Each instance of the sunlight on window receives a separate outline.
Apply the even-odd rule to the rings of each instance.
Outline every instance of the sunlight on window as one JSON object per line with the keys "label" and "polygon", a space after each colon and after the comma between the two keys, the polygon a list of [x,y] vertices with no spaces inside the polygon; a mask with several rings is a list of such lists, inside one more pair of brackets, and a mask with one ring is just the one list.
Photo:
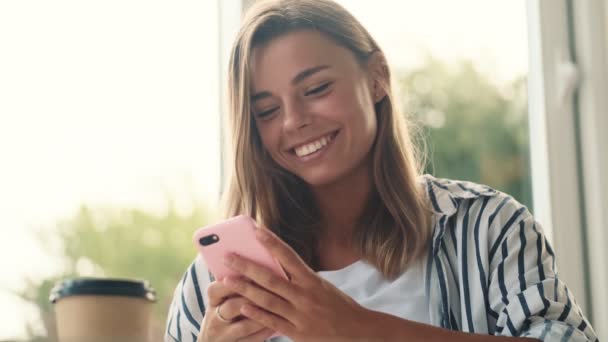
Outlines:
{"label": "sunlight on window", "polygon": [[[166,210],[168,198],[173,198],[179,210],[187,213],[195,203],[204,202],[214,206],[219,187],[219,161],[217,39],[217,2],[207,1],[165,2],[123,1],[83,2],[59,1],[0,1],[0,154],[3,164],[0,179],[0,203],[3,231],[11,237],[1,240],[0,306],[12,308],[0,314],[0,340],[22,335],[26,320],[36,319],[38,312],[4,289],[21,290],[26,276],[36,279],[55,274],[63,267],[62,261],[50,257],[37,240],[34,231],[54,229],[59,219],[72,216],[82,204],[106,207],[142,207],[158,213]],[[94,273],[95,265],[83,257],[76,266],[84,274]],[[160,236],[147,234],[144,243],[157,245]]]}
{"label": "sunlight on window", "polygon": [[466,0],[455,2],[439,0],[420,1],[412,0],[395,1],[387,0],[379,0],[371,2],[366,0],[339,0],[338,2],[356,16],[365,26],[385,51],[390,63],[395,67],[402,69],[410,69],[423,63],[430,55],[449,63],[455,63],[462,59],[471,60],[482,71],[498,81],[511,80],[527,73],[528,58],[527,53],[527,38],[526,9],[524,0],[504,2],[500,1]]}

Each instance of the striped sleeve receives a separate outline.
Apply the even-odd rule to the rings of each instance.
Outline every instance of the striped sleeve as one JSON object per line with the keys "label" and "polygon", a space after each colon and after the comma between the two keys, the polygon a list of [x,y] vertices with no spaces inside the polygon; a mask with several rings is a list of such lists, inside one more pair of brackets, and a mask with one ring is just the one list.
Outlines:
{"label": "striped sleeve", "polygon": [[182,277],[175,290],[172,302],[169,309],[164,339],[165,342],[175,342],[196,341],[205,312],[207,300],[207,288],[211,282],[207,268],[200,256],[197,257],[188,268]]}
{"label": "striped sleeve", "polygon": [[497,313],[495,335],[508,336],[518,336],[536,338],[542,341],[598,341],[596,334],[582,313],[573,296],[566,286],[557,276],[555,257],[550,244],[546,239],[542,229],[526,208],[510,197],[492,222],[488,232],[490,273],[488,281],[489,301],[492,312]]}

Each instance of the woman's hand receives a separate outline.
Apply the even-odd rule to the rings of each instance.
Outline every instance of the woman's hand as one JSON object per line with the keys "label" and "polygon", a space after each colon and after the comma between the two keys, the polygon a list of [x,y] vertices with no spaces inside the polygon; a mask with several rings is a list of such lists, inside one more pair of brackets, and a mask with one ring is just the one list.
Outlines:
{"label": "woman's hand", "polygon": [[[250,342],[261,342],[271,336],[275,332],[253,320],[243,317],[240,312],[240,308],[245,304],[249,302],[249,300],[237,294],[225,286],[220,282],[214,282],[208,286],[207,292],[209,300],[203,320],[197,342],[203,342],[212,341],[225,342],[241,341]],[[230,322],[223,321],[224,319]]]}
{"label": "woman's hand", "polygon": [[253,304],[245,304],[240,311],[243,315],[296,341],[351,341],[365,338],[364,327],[371,323],[368,319],[371,313],[331,284],[320,277],[304,263],[294,250],[268,230],[258,228],[257,237],[278,260],[290,277],[289,281],[278,276],[266,268],[236,255],[227,258],[227,265],[241,274],[244,278],[229,277],[223,280],[228,288],[250,300]]}

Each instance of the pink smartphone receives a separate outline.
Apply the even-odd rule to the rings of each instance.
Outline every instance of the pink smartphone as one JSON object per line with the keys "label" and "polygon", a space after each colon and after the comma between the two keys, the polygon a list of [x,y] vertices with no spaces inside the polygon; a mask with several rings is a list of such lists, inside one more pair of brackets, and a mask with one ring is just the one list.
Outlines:
{"label": "pink smartphone", "polygon": [[250,217],[244,215],[240,215],[229,219],[222,222],[204,227],[197,230],[193,237],[194,242],[205,261],[210,271],[217,280],[221,280],[227,276],[239,274],[224,265],[224,259],[229,253],[234,253],[253,261],[268,268],[276,274],[288,280],[288,278],[285,272],[279,263],[261,243],[256,239],[255,232],[258,228],[255,221]]}

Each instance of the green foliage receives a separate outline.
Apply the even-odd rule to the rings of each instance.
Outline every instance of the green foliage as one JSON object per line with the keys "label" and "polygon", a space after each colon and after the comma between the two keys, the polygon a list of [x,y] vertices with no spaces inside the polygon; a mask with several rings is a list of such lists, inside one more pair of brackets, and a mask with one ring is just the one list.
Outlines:
{"label": "green foliage", "polygon": [[74,218],[65,222],[60,225],[61,237],[65,244],[65,255],[70,263],[70,271],[78,273],[78,262],[82,264],[87,260],[98,266],[105,276],[114,277],[140,278],[149,280],[154,286],[161,298],[174,289],[177,281],[196,254],[191,238],[195,229],[208,222],[209,215],[201,209],[196,209],[187,216],[179,216],[172,205],[164,216],[157,216],[138,209],[129,209],[117,211],[107,210],[93,210],[83,206]]}
{"label": "green foliage", "polygon": [[489,185],[512,195],[522,203],[532,208],[530,167],[528,141],[526,81],[522,78],[506,85],[493,84],[488,77],[480,73],[469,62],[462,62],[451,68],[441,62],[431,59],[424,66],[411,72],[403,74],[399,79],[401,92],[400,97],[405,100],[403,111],[422,124],[429,157],[426,171],[440,177],[468,180]]}
{"label": "green foliage", "polygon": [[62,247],[61,256],[66,260],[67,268],[64,274],[38,282],[30,282],[21,297],[38,305],[48,335],[54,339],[54,325],[52,307],[48,300],[51,287],[59,280],[74,276],[100,276],[118,278],[145,279],[149,281],[156,290],[158,301],[155,305],[155,318],[154,327],[156,336],[161,336],[174,289],[182,275],[196,254],[191,238],[195,229],[210,222],[214,217],[199,205],[194,205],[194,209],[189,215],[180,215],[171,203],[165,215],[155,215],[140,209],[94,209],[84,206],[71,218],[59,223],[55,233],[42,237],[51,244],[53,237],[60,239]]}

